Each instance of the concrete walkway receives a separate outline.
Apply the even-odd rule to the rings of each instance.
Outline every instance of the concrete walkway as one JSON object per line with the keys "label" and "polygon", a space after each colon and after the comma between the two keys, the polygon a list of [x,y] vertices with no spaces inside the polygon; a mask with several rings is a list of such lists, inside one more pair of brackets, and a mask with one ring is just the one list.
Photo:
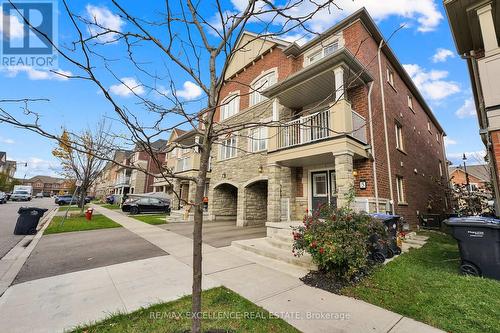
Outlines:
{"label": "concrete walkway", "polygon": [[[56,332],[85,321],[102,319],[107,312],[130,311],[142,305],[161,300],[166,301],[190,293],[192,256],[192,241],[188,238],[152,225],[146,224],[113,211],[100,207],[94,208],[131,231],[170,254],[170,256],[155,258],[62,275],[15,285],[8,290],[0,300],[0,331],[7,329],[12,333],[14,328],[20,332]],[[337,295],[305,285],[296,277],[256,263],[223,250],[204,244],[203,249],[204,289],[222,284],[282,318],[304,332],[386,332],[396,333],[417,332],[428,333],[441,331],[397,314],[355,299]],[[146,265],[149,269],[144,269],[141,265]]]}

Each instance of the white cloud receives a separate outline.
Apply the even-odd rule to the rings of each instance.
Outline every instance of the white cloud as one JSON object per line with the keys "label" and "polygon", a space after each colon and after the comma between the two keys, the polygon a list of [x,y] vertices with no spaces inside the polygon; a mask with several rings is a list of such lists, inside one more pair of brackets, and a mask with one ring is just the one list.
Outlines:
{"label": "white cloud", "polygon": [[[5,15],[3,8],[0,5],[0,33],[4,38],[9,37],[12,39],[16,39],[23,38],[24,32],[22,20],[17,13],[14,15]],[[7,19],[9,23],[9,31],[4,31],[3,28],[4,24],[3,24],[5,19]],[[9,36],[6,35],[9,34]]]}
{"label": "white cloud", "polygon": [[5,76],[12,78],[17,76],[20,73],[26,73],[26,74],[30,80],[59,80],[63,81],[69,78],[66,76],[70,76],[73,74],[69,71],[67,71],[60,69],[54,70],[54,72],[47,70],[37,69],[30,66],[22,66],[12,66],[6,67],[0,69],[1,72],[5,73]]}
{"label": "white cloud", "polygon": [[[387,0],[383,1],[367,0],[338,0],[334,2],[342,9],[338,9],[332,4],[318,12],[312,18],[307,24],[311,29],[317,32],[321,32],[330,27],[338,20],[347,16],[360,8],[365,7],[375,20],[380,21],[388,18],[392,16],[397,16],[405,19],[410,24],[415,23],[418,31],[423,32],[434,31],[443,19],[443,16],[434,0]],[[317,4],[325,4],[326,0],[318,1],[309,1],[297,2],[297,6],[292,7],[287,14],[297,16],[298,14],[305,16],[313,11],[317,8]],[[246,0],[232,0],[233,7],[240,12],[245,8],[248,3]]]}
{"label": "white cloud", "polygon": [[15,141],[13,139],[0,137],[0,142],[6,144],[15,144]]}
{"label": "white cloud", "polygon": [[432,60],[435,63],[441,62],[445,62],[448,58],[453,58],[455,57],[455,53],[448,49],[440,48],[438,49],[437,49],[435,54],[433,55]]}
{"label": "white cloud", "polygon": [[464,103],[455,113],[457,117],[461,119],[470,117],[474,117],[477,115],[476,108],[475,104],[472,97],[464,101]]}
{"label": "white cloud", "polygon": [[114,85],[111,86],[109,90],[112,94],[124,97],[127,97],[133,94],[140,95],[144,94],[145,90],[143,86],[134,78],[130,77],[125,77],[121,79],[122,83]]}
{"label": "white cloud", "polygon": [[176,96],[177,96],[186,100],[192,100],[197,98],[201,96],[203,92],[201,88],[197,85],[194,83],[190,81],[186,81],[183,85],[183,89],[179,90],[176,91]]}
{"label": "white cloud", "polygon": [[18,162],[27,163],[27,167],[22,164],[18,165],[16,173],[16,178],[24,178],[26,175],[26,179],[39,175],[52,176],[56,177],[61,175],[59,173],[62,169],[60,164],[55,160],[46,160],[41,158],[35,157],[31,157],[27,158],[16,157],[11,159]]}
{"label": "white cloud", "polygon": [[[92,23],[89,27],[90,32],[91,36],[95,36],[108,30],[120,32],[122,31],[122,27],[125,23],[120,16],[113,14],[108,8],[104,7],[94,6],[90,4],[86,6],[87,15],[87,19]],[[117,37],[115,33],[108,33],[99,36],[98,39],[102,42],[110,42],[114,41]]]}
{"label": "white cloud", "polygon": [[440,70],[432,70],[428,71],[415,64],[407,64],[403,65],[406,70],[424,96],[434,101],[438,101],[446,98],[449,96],[460,92],[460,87],[456,82],[445,80],[449,75],[449,72]]}
{"label": "white cloud", "polygon": [[444,143],[446,147],[453,145],[456,145],[457,143],[457,141],[452,139],[448,137],[444,137]]}
{"label": "white cloud", "polygon": [[479,151],[459,152],[447,153],[447,157],[454,165],[458,165],[463,163],[463,154],[465,154],[467,159],[467,164],[483,164],[487,162],[483,159],[486,155],[486,151],[484,150],[477,150]]}

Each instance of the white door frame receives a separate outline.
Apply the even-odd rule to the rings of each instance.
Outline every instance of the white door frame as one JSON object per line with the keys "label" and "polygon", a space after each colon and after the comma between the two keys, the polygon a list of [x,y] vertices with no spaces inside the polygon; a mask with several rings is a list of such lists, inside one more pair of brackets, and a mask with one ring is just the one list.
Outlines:
{"label": "white door frame", "polygon": [[331,171],[335,171],[335,168],[322,168],[318,169],[314,169],[308,170],[308,187],[307,185],[308,191],[307,196],[308,210],[308,214],[311,215],[312,209],[312,174],[318,172],[326,172],[327,174],[328,195],[328,202],[331,202],[331,193],[330,189],[331,185],[330,177],[329,176]]}

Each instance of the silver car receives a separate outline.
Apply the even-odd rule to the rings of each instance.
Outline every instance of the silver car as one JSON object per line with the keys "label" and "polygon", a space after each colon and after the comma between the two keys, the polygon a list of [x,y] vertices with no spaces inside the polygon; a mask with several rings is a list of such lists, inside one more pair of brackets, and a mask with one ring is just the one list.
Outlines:
{"label": "silver car", "polygon": [[3,204],[7,202],[7,197],[6,193],[2,192],[0,192],[0,204]]}

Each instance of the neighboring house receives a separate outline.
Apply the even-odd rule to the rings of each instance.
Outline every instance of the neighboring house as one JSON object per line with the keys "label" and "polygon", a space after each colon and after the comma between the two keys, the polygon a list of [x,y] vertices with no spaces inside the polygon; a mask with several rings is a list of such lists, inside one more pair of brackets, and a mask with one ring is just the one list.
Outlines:
{"label": "neighboring house", "polygon": [[95,182],[93,192],[96,197],[101,198],[111,194],[123,195],[129,193],[130,189],[130,178],[132,170],[126,167],[130,162],[130,157],[133,152],[126,150],[118,150],[114,152],[113,159],[114,163],[110,161],[108,162]]}
{"label": "neighboring house", "polygon": [[23,184],[32,186],[33,190],[33,195],[41,193],[45,195],[50,195],[69,194],[70,190],[72,189],[74,184],[74,180],[59,178],[48,176],[39,175],[23,181]]}
{"label": "neighboring house", "polygon": [[480,130],[480,134],[487,151],[491,168],[492,180],[496,201],[496,211],[499,212],[500,198],[499,184],[500,166],[500,86],[497,81],[500,76],[500,49],[499,45],[500,29],[500,8],[498,8],[498,1],[470,0],[445,0],[444,3],[448,16],[457,51],[467,62],[470,74],[474,99]]}
{"label": "neighboring house", "polygon": [[[466,169],[469,180],[469,184],[472,190],[479,189],[483,189],[488,188],[488,185],[491,184],[491,178],[490,173],[489,166],[484,164],[478,165],[470,165],[466,166]],[[452,185],[467,185],[467,177],[463,166],[454,166],[449,168],[449,174]]]}
{"label": "neighboring house", "polygon": [[[193,146],[197,143],[201,143],[197,130],[187,131],[175,129],[172,132],[165,149],[165,161],[164,168],[168,168],[175,176],[182,177],[196,177],[199,169],[200,161],[200,154]],[[172,210],[178,210],[187,203],[194,201],[196,187],[194,183],[189,181],[176,178],[168,178],[158,175],[155,179],[153,186],[155,192],[165,192],[172,200]],[[207,180],[206,191],[205,197],[207,197],[209,180]],[[172,194],[175,192],[178,196]]]}
{"label": "neighboring house", "polygon": [[130,176],[130,194],[136,194],[149,193],[154,191],[154,182],[155,178],[154,175],[159,173],[162,167],[161,163],[165,160],[165,153],[164,151],[167,144],[166,140],[160,139],[150,144],[149,151],[139,145],[137,145],[134,151],[129,157],[130,165],[138,169],[132,169]]}
{"label": "neighboring house", "polygon": [[0,150],[0,173],[3,173],[7,175],[7,177],[11,179],[14,178],[15,173],[17,168],[17,164],[16,161],[7,160],[7,156],[6,152],[1,152]]}
{"label": "neighboring house", "polygon": [[444,143],[445,133],[415,85],[388,45],[384,45],[378,53],[383,36],[366,10],[361,9],[303,46],[281,40],[264,38],[249,32],[243,33],[236,46],[240,51],[234,54],[227,67],[226,82],[220,93],[220,106],[215,119],[225,125],[260,122],[263,126],[250,130],[244,129],[219,139],[219,145],[213,148],[209,189],[209,213],[212,220],[234,219],[239,226],[276,222],[301,221],[304,215],[327,203],[337,206],[346,205],[346,197],[351,188],[355,189],[355,208],[371,212],[384,211],[400,214],[413,225],[417,224],[419,214],[428,212],[443,213],[447,205],[445,193],[448,181]]}

